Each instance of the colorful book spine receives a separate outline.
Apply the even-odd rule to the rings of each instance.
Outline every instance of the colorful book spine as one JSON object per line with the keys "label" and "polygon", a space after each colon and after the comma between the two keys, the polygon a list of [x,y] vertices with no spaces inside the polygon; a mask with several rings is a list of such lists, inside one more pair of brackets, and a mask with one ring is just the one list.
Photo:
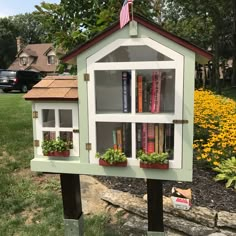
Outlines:
{"label": "colorful book spine", "polygon": [[147,123],[143,123],[142,126],[142,146],[143,152],[147,153]]}
{"label": "colorful book spine", "polygon": [[147,153],[153,153],[155,150],[155,137],[154,124],[150,123],[148,123],[147,126]]}
{"label": "colorful book spine", "polygon": [[158,70],[158,72],[153,72],[152,75],[152,83],[151,100],[151,112],[154,113],[158,113],[160,112],[161,98],[161,74]]}
{"label": "colorful book spine", "polygon": [[136,147],[137,151],[141,150],[142,148],[142,125],[141,123],[137,123],[136,126]]}
{"label": "colorful book spine", "polygon": [[124,152],[127,157],[131,157],[131,123],[123,123],[122,128],[122,132],[123,138],[122,143],[123,145],[122,144],[123,149],[122,151]]}
{"label": "colorful book spine", "polygon": [[116,131],[117,143],[117,148],[121,150],[122,151],[123,150],[122,147],[122,128],[118,128]]}
{"label": "colorful book spine", "polygon": [[155,102],[156,92],[156,74],[154,71],[152,74],[152,82],[151,97],[151,112],[154,113],[156,109],[155,104],[156,106]]}
{"label": "colorful book spine", "polygon": [[143,78],[143,112],[148,112],[149,108],[148,93],[148,84],[146,78]]}
{"label": "colorful book spine", "polygon": [[158,113],[160,112],[161,100],[161,73],[159,70],[155,75],[156,77],[155,82],[156,80],[156,84],[155,88],[156,86],[155,99],[155,111],[153,112]]}
{"label": "colorful book spine", "polygon": [[138,105],[137,103],[138,107],[138,113],[144,112],[143,111],[143,78],[140,74],[137,79],[137,84],[138,92],[137,90],[138,94]]}
{"label": "colorful book spine", "polygon": [[171,124],[165,124],[165,142],[164,140],[165,146],[165,152],[168,152],[169,154],[169,159],[173,159],[173,155],[174,143],[174,126]]}
{"label": "colorful book spine", "polygon": [[130,112],[131,110],[131,100],[130,95],[131,97],[130,88],[130,76],[129,72],[122,72],[122,96],[123,108],[123,112],[126,113]]}
{"label": "colorful book spine", "polygon": [[164,124],[159,124],[159,153],[165,152],[164,151]]}
{"label": "colorful book spine", "polygon": [[155,124],[154,132],[155,134],[155,152],[158,153],[159,153],[159,128],[158,124]]}
{"label": "colorful book spine", "polygon": [[113,143],[113,147],[116,151],[117,147],[117,139],[116,130],[114,130],[112,131]]}

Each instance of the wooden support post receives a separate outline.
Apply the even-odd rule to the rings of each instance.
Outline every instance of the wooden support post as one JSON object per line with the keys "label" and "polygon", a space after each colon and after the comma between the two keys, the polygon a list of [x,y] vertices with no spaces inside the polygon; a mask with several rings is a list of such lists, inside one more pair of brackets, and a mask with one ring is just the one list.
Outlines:
{"label": "wooden support post", "polygon": [[83,234],[83,217],[81,200],[80,181],[80,177],[79,175],[71,174],[62,174],[60,175],[61,185],[62,195],[64,214],[65,232],[65,236],[82,236]]}
{"label": "wooden support post", "polygon": [[160,180],[151,179],[147,179],[147,186],[148,206],[148,235],[164,235],[163,212],[163,198],[162,181]]}

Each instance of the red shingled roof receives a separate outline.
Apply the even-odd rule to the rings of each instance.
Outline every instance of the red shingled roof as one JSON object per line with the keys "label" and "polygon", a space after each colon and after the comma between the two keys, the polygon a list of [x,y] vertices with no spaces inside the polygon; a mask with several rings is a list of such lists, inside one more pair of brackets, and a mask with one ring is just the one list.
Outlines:
{"label": "red shingled roof", "polygon": [[[52,43],[45,43],[43,44],[29,44],[18,53],[15,60],[10,66],[8,69],[13,70],[28,70],[31,68],[40,72],[52,73],[56,72],[56,70],[57,64],[48,64],[47,52],[54,48]],[[20,61],[19,57],[22,53],[26,53],[30,58],[29,57],[29,62],[28,64],[24,66],[20,65]]]}

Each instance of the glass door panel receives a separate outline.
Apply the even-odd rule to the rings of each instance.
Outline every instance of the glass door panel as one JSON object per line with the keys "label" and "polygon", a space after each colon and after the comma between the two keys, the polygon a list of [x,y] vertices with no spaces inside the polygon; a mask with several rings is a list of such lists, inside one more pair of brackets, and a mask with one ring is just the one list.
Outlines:
{"label": "glass door panel", "polygon": [[159,70],[137,70],[136,73],[136,112],[139,113],[147,112],[156,113],[166,112],[167,113],[175,113],[174,105],[175,107],[175,69],[161,69]]}
{"label": "glass door panel", "polygon": [[137,123],[136,126],[136,153],[141,150],[146,153],[152,153],[154,152],[159,153],[168,152],[169,154],[169,160],[173,160],[174,142],[174,125],[172,124],[167,124],[147,123]]}
{"label": "glass door panel", "polygon": [[95,71],[95,92],[96,112],[97,114],[106,113],[129,113],[131,110],[131,75],[130,71]]}
{"label": "glass door panel", "polygon": [[103,153],[109,148],[121,149],[125,154],[127,157],[131,157],[131,123],[120,123],[106,122],[108,123],[102,122],[97,122],[96,125],[96,131],[97,135],[96,139],[97,143],[97,152],[102,153]]}

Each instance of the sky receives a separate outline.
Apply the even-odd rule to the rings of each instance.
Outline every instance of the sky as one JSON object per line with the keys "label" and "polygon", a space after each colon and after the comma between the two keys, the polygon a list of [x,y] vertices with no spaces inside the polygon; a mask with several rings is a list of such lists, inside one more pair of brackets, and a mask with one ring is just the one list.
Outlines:
{"label": "sky", "polygon": [[60,3],[60,0],[0,0],[0,17],[6,17],[21,14],[30,13],[36,10],[34,6],[36,5],[40,5],[40,3],[44,1],[48,3]]}

